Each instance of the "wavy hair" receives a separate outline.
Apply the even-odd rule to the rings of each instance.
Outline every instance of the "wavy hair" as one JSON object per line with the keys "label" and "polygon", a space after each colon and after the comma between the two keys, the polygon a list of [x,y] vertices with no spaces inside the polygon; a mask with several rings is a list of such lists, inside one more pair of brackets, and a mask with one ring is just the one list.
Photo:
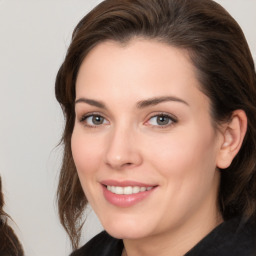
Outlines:
{"label": "wavy hair", "polygon": [[105,0],[97,6],[80,21],[74,30],[71,42],[64,61],[57,74],[55,87],[56,97],[63,110],[65,118],[65,127],[62,139],[64,146],[64,152],[57,194],[60,221],[66,230],[71,240],[73,248],[77,248],[81,232],[83,211],[86,205],[87,201],[80,184],[72,156],[71,147],[71,137],[75,119],[74,104],[76,93],[76,81],[79,68],[82,62],[90,50],[97,45],[107,40],[112,40],[122,43],[129,42],[132,38],[137,37],[160,41],[174,47],[188,50],[192,62],[196,69],[197,77],[200,83],[203,93],[209,97],[211,105],[211,112],[213,123],[217,125],[222,122],[228,120],[234,110],[239,109],[244,110],[248,118],[248,128],[242,147],[230,166],[226,170],[221,170],[221,180],[219,192],[219,205],[224,219],[229,219],[235,216],[243,216],[256,219],[256,107],[255,103],[256,97],[256,79],[254,63],[244,35],[238,24],[223,7],[211,0]]}
{"label": "wavy hair", "polygon": [[10,218],[8,214],[3,210],[4,202],[4,197],[2,191],[2,187],[1,176],[0,178],[0,255],[3,256],[24,256],[23,250],[21,245],[17,237],[12,229],[8,224],[7,222]]}

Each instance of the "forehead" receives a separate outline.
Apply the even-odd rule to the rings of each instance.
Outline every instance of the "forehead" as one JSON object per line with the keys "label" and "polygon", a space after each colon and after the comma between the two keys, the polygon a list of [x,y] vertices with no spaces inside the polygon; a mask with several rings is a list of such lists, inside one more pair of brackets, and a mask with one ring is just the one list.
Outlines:
{"label": "forehead", "polygon": [[77,97],[89,97],[107,100],[117,99],[121,103],[126,98],[131,98],[135,100],[140,100],[143,98],[151,98],[155,96],[171,95],[181,97],[188,102],[192,95],[197,98],[202,96],[199,82],[196,77],[195,69],[190,60],[188,52],[154,40],[139,39],[132,39],[126,44],[122,44],[112,41],[108,41],[101,43],[91,50],[84,60],[79,70],[76,85],[76,91]]}
{"label": "forehead", "polygon": [[[138,69],[141,71],[139,72],[145,71],[144,75],[150,75],[146,72],[151,68],[155,69],[159,72],[159,67],[163,72],[174,73],[175,71],[175,66],[183,70],[194,74],[194,67],[191,62],[188,51],[184,49],[180,49],[152,39],[135,38],[125,43],[116,42],[111,40],[100,43],[93,48],[87,55],[81,65],[79,71],[78,76],[92,74],[93,72],[106,71],[105,75],[109,72],[112,77],[112,72],[118,75],[119,70],[128,74]],[[165,65],[166,69],[162,69]],[[97,78],[98,76],[93,77]]]}

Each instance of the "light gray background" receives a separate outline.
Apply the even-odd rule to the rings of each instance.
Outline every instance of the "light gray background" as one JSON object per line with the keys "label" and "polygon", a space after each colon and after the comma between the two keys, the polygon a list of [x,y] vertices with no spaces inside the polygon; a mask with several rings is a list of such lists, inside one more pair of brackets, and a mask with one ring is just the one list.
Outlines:
{"label": "light gray background", "polygon": [[[56,146],[61,136],[63,125],[63,118],[59,105],[55,102],[54,91],[54,82],[57,71],[63,59],[71,37],[72,30],[79,20],[94,6],[101,1],[89,0],[0,0],[0,141],[0,172],[2,177],[6,202],[6,209],[14,219],[16,224],[12,224],[22,241],[27,256],[64,256],[69,254],[71,250],[67,237],[58,221],[55,198],[58,174],[61,158],[61,148]],[[218,0],[235,17],[243,29],[256,60],[256,17],[255,13],[256,7],[256,0]],[[82,240],[82,244],[101,229],[101,228],[94,214],[90,214],[85,227],[87,231]]]}

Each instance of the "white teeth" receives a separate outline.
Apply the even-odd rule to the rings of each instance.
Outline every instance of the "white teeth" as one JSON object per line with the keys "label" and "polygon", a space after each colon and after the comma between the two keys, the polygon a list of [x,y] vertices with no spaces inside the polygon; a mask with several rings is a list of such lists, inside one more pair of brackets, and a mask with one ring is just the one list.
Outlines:
{"label": "white teeth", "polygon": [[135,193],[133,194],[138,193],[140,192],[140,187],[136,186],[134,188],[133,186],[132,193]]}
{"label": "white teeth", "polygon": [[124,192],[123,188],[121,187],[116,187],[115,189],[115,193],[118,194],[123,194]]}
{"label": "white teeth", "polygon": [[[145,187],[141,187],[140,190],[142,192],[146,191],[148,189]],[[151,188],[152,188],[152,187],[151,186]]]}
{"label": "white teeth", "polygon": [[123,191],[124,191],[123,195],[124,194],[128,195],[133,193],[133,188],[130,186],[126,187],[124,187]]}
{"label": "white teeth", "polygon": [[115,194],[124,195],[122,194],[126,195],[135,194],[137,193],[151,190],[154,187],[145,187],[133,186],[135,187],[129,186],[125,187],[113,186],[107,186],[107,189],[113,193]]}

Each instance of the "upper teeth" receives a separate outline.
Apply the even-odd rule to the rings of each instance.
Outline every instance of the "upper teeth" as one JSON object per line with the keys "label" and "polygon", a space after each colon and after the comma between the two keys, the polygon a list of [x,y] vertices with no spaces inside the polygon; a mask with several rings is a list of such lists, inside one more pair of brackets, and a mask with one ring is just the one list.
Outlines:
{"label": "upper teeth", "polygon": [[129,186],[125,187],[113,186],[107,186],[107,189],[113,193],[123,195],[121,194],[128,195],[133,194],[146,191],[150,190],[154,187],[145,187],[133,186],[135,187]]}

